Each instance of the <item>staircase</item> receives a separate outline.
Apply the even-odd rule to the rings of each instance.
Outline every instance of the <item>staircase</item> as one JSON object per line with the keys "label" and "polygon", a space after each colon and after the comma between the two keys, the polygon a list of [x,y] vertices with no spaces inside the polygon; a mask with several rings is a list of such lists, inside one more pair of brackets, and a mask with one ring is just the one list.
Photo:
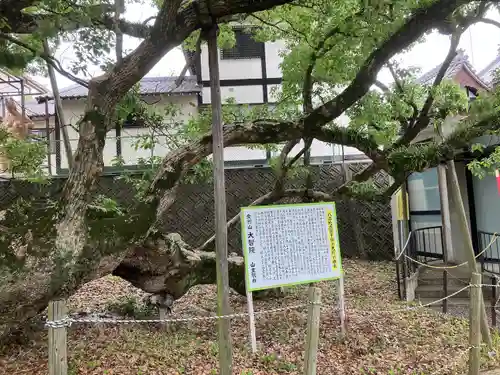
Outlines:
{"label": "staircase", "polygon": [[[454,315],[464,316],[468,316],[469,296],[469,289],[459,291],[469,284],[470,277],[467,265],[447,270],[447,295],[456,294],[448,299],[448,312]],[[415,292],[415,301],[425,304],[441,299],[445,296],[444,287],[443,270],[421,267],[418,278],[418,286]],[[483,294],[485,301],[487,310],[489,315],[491,314],[492,292],[492,288],[483,288]],[[442,311],[443,302],[431,305],[431,308],[437,311]],[[491,276],[483,274],[483,284],[492,284]],[[441,262],[436,262],[431,265],[441,267],[445,264]],[[495,300],[499,297],[497,292]]]}

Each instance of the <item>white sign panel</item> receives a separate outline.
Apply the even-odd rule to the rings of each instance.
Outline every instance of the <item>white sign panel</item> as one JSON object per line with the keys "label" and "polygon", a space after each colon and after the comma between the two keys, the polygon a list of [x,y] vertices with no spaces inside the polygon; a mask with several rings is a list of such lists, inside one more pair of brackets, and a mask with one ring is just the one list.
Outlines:
{"label": "white sign panel", "polygon": [[315,282],[323,280],[340,278],[342,271],[338,235],[335,203],[315,203],[268,206],[254,206],[241,209],[242,237],[245,259],[247,291],[254,291],[283,286]]}

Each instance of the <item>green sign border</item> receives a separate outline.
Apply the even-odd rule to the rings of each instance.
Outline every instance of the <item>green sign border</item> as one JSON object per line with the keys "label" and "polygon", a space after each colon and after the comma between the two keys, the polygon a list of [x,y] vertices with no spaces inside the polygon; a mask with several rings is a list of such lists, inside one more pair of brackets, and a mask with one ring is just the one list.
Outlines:
{"label": "green sign border", "polygon": [[[269,205],[260,205],[244,207],[240,208],[240,216],[243,249],[245,266],[245,274],[246,290],[251,292],[283,287],[306,284],[339,279],[343,273],[342,261],[341,256],[337,222],[336,203],[334,202],[318,202],[314,203],[303,203],[291,204]],[[312,280],[295,282],[283,284],[279,284],[258,288],[250,288],[250,280],[248,272],[248,265],[249,257],[246,238],[247,232],[244,218],[245,212],[265,208],[272,208],[303,207],[318,206],[318,205],[322,206],[327,205],[333,205],[335,243],[334,247],[338,261],[338,270],[341,274],[338,276]],[[332,258],[334,255],[330,247],[330,254]]]}

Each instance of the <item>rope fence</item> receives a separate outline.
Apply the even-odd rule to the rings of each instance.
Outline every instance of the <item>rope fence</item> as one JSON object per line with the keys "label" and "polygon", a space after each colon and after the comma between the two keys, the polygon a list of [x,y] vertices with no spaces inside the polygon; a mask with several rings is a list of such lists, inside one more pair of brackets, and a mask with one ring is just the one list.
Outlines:
{"label": "rope fence", "polygon": [[[120,319],[93,317],[94,318],[75,318],[67,316],[57,320],[46,320],[45,325],[46,328],[55,328],[70,327],[73,323],[92,324],[143,324],[166,323],[177,323],[203,321],[214,321],[222,319],[240,319],[249,317],[249,312],[243,312],[224,315],[220,315],[197,317],[187,317],[156,319]],[[329,308],[329,311],[337,311],[339,306],[312,302],[304,304],[292,305],[284,307],[254,312],[257,316],[274,314],[294,310],[299,310],[312,305],[318,305],[324,308]],[[400,309],[382,310],[370,310],[375,313],[392,313],[416,310],[429,307],[436,305],[473,286],[470,284],[456,292],[444,297],[426,304],[420,304],[416,306],[409,306]],[[489,286],[489,284],[482,285],[480,286]]]}
{"label": "rope fence", "polygon": [[[91,324],[94,323],[99,324],[103,323],[116,324],[133,324],[137,323],[142,324],[165,323],[195,322],[198,321],[213,321],[223,319],[239,319],[248,317],[250,313],[244,312],[246,313],[237,313],[225,315],[221,315],[197,317],[188,317],[157,319],[122,319],[100,318],[75,318],[67,317],[54,321],[47,320],[44,325],[48,328],[55,328],[68,327],[75,323]],[[253,315],[263,315],[274,314],[288,311],[301,309],[313,305],[321,305],[321,303],[315,303],[311,302],[306,304],[292,305],[284,307],[261,311],[255,311]]]}
{"label": "rope fence", "polygon": [[[94,317],[76,318],[67,315],[65,301],[53,301],[49,306],[49,316],[44,325],[49,329],[49,366],[50,374],[59,374],[66,375],[67,363],[67,328],[75,324],[107,324],[120,325],[161,323],[159,324],[217,321],[223,319],[245,319],[250,318],[250,312],[240,312],[224,315],[180,317],[164,318],[160,310],[160,319],[121,319]],[[499,288],[500,284],[483,283],[481,273],[473,272],[469,283],[458,290],[443,297],[425,304],[409,305],[396,309],[370,309],[370,312],[377,314],[388,314],[413,311],[430,307],[442,303],[470,288],[470,327],[469,346],[443,368],[437,370],[430,375],[437,375],[459,366],[464,357],[468,355],[469,374],[478,375],[481,355],[480,302],[482,297],[481,288]],[[319,335],[320,311],[327,308],[329,312],[338,311],[341,315],[345,313],[345,306],[340,312],[340,304],[326,304],[321,302],[321,289],[310,286],[309,302],[271,309],[252,312],[253,315],[261,316],[288,312],[308,308],[307,323],[307,331],[305,349],[305,375],[315,374]],[[496,233],[494,238],[488,246],[478,256],[485,252],[497,237]],[[449,267],[441,267],[446,273],[448,269],[458,267],[454,265]],[[357,309],[349,307],[348,311],[356,311]],[[491,357],[495,352],[489,352]],[[422,263],[422,266],[429,266]],[[315,364],[311,368],[311,363]]]}
{"label": "rope fence", "polygon": [[[71,327],[74,323],[91,324],[143,324],[166,323],[175,323],[205,321],[214,321],[222,319],[240,319],[249,317],[249,312],[242,312],[225,315],[219,315],[196,317],[187,317],[156,319],[120,319],[93,317],[94,318],[75,318],[67,316],[57,320],[45,320],[45,328],[54,328]],[[444,297],[425,304],[420,303],[415,306],[407,306],[403,308],[383,310],[371,309],[370,311],[377,314],[386,313],[394,313],[417,310],[434,306],[439,304],[472,287],[489,287],[500,288],[500,284],[470,284]],[[338,306],[329,304],[309,302],[308,303],[292,305],[268,310],[255,311],[254,315],[260,316],[280,313],[288,311],[303,309],[312,305],[318,305],[331,311],[335,311],[339,310]],[[348,309],[352,311],[357,309]]]}
{"label": "rope fence", "polygon": [[[59,347],[51,350],[49,344],[49,365],[58,366],[61,355],[66,356],[66,347],[61,349],[61,345],[66,346],[66,342],[67,328],[74,324],[139,324],[160,323],[164,324],[171,323],[214,321],[221,319],[243,319],[249,317],[249,312],[243,312],[225,315],[182,317],[159,319],[115,319],[95,317],[89,318],[77,318],[69,317],[65,311],[65,301],[54,301],[53,304],[63,304],[58,307],[52,307],[52,313],[49,307],[49,319],[46,320],[45,325],[49,330],[49,342],[52,341],[52,344],[59,343]],[[311,319],[312,310],[319,314],[317,309],[328,308],[328,311],[339,310],[339,305],[321,303],[320,299],[312,300],[311,299],[306,303],[291,305],[267,310],[255,311],[254,314],[260,316],[264,315],[275,314],[308,308],[308,314],[307,337],[313,336],[319,333],[319,320],[315,319]],[[451,294],[426,304],[421,304],[414,306],[409,306],[399,309],[372,309],[369,311],[376,314],[404,312],[427,308],[440,303],[467,289],[472,288],[493,287],[498,288],[500,285],[496,284],[476,284],[472,283]],[[472,366],[472,358],[480,358],[480,348],[481,344],[477,345],[471,344],[444,367],[433,372],[429,375],[436,375],[452,369],[458,367],[467,355],[469,355],[469,366]],[[306,344],[306,356],[316,356],[317,347],[312,353],[307,353],[307,349],[311,346]],[[50,360],[55,354],[59,355],[58,359],[54,359]],[[480,332],[479,324],[476,324],[476,331]],[[312,287],[316,291],[321,289]],[[64,374],[64,372],[53,372],[58,373]],[[472,298],[471,292],[471,303],[473,303]],[[475,362],[474,366],[479,366]],[[357,309],[348,309],[352,311]],[[495,354],[490,352],[491,355]]]}

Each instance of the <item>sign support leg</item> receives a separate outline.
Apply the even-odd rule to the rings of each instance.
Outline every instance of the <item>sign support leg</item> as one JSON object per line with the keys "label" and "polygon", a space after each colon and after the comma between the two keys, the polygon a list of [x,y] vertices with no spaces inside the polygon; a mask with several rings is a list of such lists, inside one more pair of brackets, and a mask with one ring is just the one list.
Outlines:
{"label": "sign support leg", "polygon": [[344,273],[342,270],[342,273],[340,277],[337,282],[338,282],[338,306],[339,310],[340,328],[340,339],[344,339],[346,335],[345,310],[345,303],[344,280]]}
{"label": "sign support leg", "polygon": [[254,310],[253,303],[253,296],[251,291],[247,291],[247,302],[249,317],[249,321],[250,339],[251,343],[252,353],[256,353],[257,351],[256,333],[255,320]]}

